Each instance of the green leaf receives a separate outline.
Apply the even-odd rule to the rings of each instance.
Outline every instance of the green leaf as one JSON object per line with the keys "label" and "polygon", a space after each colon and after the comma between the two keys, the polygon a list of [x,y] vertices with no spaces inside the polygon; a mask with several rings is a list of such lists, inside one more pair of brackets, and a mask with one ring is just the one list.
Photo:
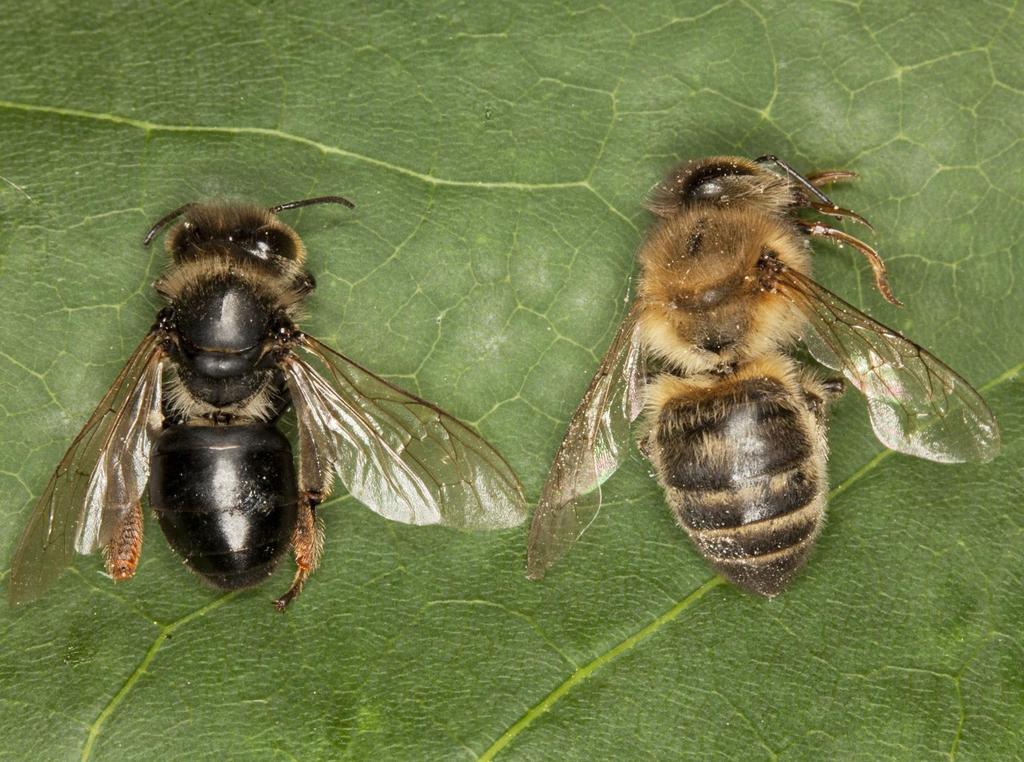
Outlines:
{"label": "green leaf", "polygon": [[899,312],[878,298],[865,265],[850,251],[818,247],[816,276],[831,289],[933,350],[982,389],[1003,425],[1005,452],[988,466],[943,466],[885,452],[870,433],[862,400],[848,393],[832,414],[831,513],[810,565],[785,595],[768,603],[719,583],[676,526],[638,453],[609,483],[606,509],[574,551],[539,584],[524,579],[526,528],[478,535],[390,524],[342,495],[324,508],[329,538],[322,566],[292,609],[281,617],[268,602],[288,586],[290,567],[258,590],[227,596],[204,589],[174,557],[151,521],[137,579],[116,586],[86,557],[41,601],[0,615],[0,756],[37,759],[328,759],[897,758],[1012,758],[1024,754],[1022,430],[1024,175],[1024,18],[1016,3],[774,3],[527,3],[372,4],[300,3],[119,4],[47,2],[6,15],[0,29],[0,488],[4,563],[50,471],[159,308],[149,284],[162,268],[162,251],[139,248],[146,228],[185,200],[223,196],[277,203],[320,193],[344,193],[359,204],[354,212],[324,206],[292,213],[319,283],[305,327],[326,342],[477,425],[506,455],[535,499],[568,419],[622,314],[634,250],[649,220],[641,199],[672,162],[701,155],[778,153],[800,169],[849,168],[863,177],[834,196],[873,221],[895,292],[908,306]]}

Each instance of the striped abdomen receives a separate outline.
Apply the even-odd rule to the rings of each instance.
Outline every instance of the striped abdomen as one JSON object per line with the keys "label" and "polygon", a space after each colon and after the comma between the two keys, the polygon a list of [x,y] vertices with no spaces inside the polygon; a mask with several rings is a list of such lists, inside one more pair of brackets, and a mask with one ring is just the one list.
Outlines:
{"label": "striped abdomen", "polygon": [[806,560],[824,516],[826,446],[822,421],[824,402],[785,378],[761,375],[724,381],[699,392],[663,399],[650,439],[651,457],[670,506],[703,555],[729,580],[750,591],[771,597],[782,591]]}

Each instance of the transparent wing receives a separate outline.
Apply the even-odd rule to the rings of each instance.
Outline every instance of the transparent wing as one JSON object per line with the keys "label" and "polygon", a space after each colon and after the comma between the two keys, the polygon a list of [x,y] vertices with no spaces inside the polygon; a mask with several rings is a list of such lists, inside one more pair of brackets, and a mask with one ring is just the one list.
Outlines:
{"label": "transparent wing", "polygon": [[987,461],[996,456],[1000,446],[999,429],[991,412],[981,397],[964,379],[935,357],[897,332],[878,323],[809,278],[792,270],[786,270],[779,277],[779,288],[809,320],[810,331],[805,331],[805,342],[812,355],[824,365],[840,371],[866,397],[872,426],[880,441],[893,450],[939,462]]}
{"label": "transparent wing", "polygon": [[113,531],[130,508],[139,501],[149,476],[149,455],[153,433],[150,428],[160,411],[162,354],[155,334],[150,334],[140,343],[60,462],[39,499],[18,544],[13,560],[8,598],[12,604],[34,599],[63,572],[74,552],[86,554],[106,545]]}
{"label": "transparent wing", "polygon": [[305,488],[318,484],[327,492],[335,472],[353,496],[384,517],[404,523],[421,525],[440,523],[460,528],[481,529],[510,527],[521,523],[526,517],[526,505],[518,479],[501,455],[468,427],[430,403],[405,392],[319,342],[305,335],[299,346],[322,363],[327,375],[323,376],[295,352],[281,362],[297,414],[300,455],[300,482]]}
{"label": "transparent wing", "polygon": [[598,515],[602,502],[601,484],[618,469],[628,451],[630,423],[639,416],[643,405],[642,386],[645,370],[637,329],[637,309],[636,304],[625,317],[570,422],[541,493],[531,526],[528,547],[528,576],[533,579],[541,579],[549,567],[565,554]]}

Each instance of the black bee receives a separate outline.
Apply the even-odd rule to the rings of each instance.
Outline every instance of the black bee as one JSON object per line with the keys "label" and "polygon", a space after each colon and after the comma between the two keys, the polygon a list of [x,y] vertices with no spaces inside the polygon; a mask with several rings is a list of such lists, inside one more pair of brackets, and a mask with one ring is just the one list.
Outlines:
{"label": "black bee", "polygon": [[[518,480],[501,455],[465,425],[432,404],[407,393],[297,329],[296,313],[316,284],[304,267],[305,249],[297,233],[276,216],[284,210],[320,203],[353,204],[333,195],[269,207],[221,203],[186,204],[158,221],[143,240],[147,246],[164,227],[181,218],[165,237],[170,266],[154,287],[167,304],[68,450],[39,499],[14,555],[9,591],[12,604],[34,598],[67,567],[73,553],[104,552],[108,574],[119,581],[134,576],[142,544],[142,494],[148,484],[150,504],[167,539],[192,570],[217,589],[239,589],[257,584],[270,575],[286,550],[292,547],[298,566],[290,589],[274,603],[283,611],[317,565],[323,540],[315,509],[327,497],[336,474],[354,497],[388,519],[411,524],[437,524],[476,529],[510,527],[525,519],[525,503]],[[296,411],[299,453],[297,474],[288,440],[274,424],[290,404]]]}

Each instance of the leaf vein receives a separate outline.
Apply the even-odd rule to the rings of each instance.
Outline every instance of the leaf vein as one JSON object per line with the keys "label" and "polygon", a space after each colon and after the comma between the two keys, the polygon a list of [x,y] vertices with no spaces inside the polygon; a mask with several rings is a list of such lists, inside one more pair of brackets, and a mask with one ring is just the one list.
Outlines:
{"label": "leaf vein", "polygon": [[166,625],[162,625],[159,632],[139,663],[122,685],[89,726],[89,731],[81,753],[82,762],[89,760],[103,726],[145,673],[164,643],[174,631],[218,608],[237,596],[238,592],[230,592]]}
{"label": "leaf vein", "polygon": [[716,576],[703,584],[655,619],[628,637],[577,669],[524,714],[503,733],[494,742],[479,758],[480,762],[486,762],[491,759],[535,720],[550,709],[559,700],[579,684],[605,665],[644,641],[698,602],[707,592],[726,583],[723,578]]}

